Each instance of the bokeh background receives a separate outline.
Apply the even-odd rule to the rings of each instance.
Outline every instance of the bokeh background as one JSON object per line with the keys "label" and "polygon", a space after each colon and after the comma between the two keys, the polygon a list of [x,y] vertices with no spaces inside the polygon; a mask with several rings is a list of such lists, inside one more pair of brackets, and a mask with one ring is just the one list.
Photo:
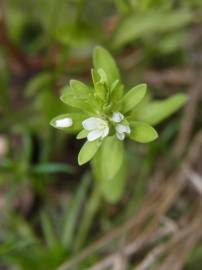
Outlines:
{"label": "bokeh background", "polygon": [[[202,264],[202,132],[202,0],[196,0],[74,0],[1,0],[0,5],[0,270],[67,270],[99,270],[103,269],[124,270],[136,269],[141,270],[152,269],[171,270],[202,270]],[[147,145],[127,142],[128,175],[124,195],[118,203],[114,204],[103,202],[94,215],[87,234],[80,240],[81,220],[89,209],[93,179],[89,165],[78,167],[77,156],[82,143],[73,136],[54,129],[48,124],[52,117],[67,112],[67,107],[59,101],[60,89],[73,78],[89,83],[92,51],[96,45],[101,45],[108,49],[115,58],[121,70],[124,81],[128,88],[138,83],[147,82],[152,95],[159,99],[168,97],[177,92],[185,93],[190,97],[184,108],[158,126],[159,139]]]}

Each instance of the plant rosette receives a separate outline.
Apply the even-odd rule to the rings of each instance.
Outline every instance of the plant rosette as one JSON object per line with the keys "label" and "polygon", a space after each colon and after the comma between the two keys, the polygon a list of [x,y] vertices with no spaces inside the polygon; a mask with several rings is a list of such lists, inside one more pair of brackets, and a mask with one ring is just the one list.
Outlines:
{"label": "plant rosette", "polygon": [[92,160],[94,175],[99,182],[102,192],[107,200],[113,202],[119,199],[123,191],[123,185],[126,172],[124,145],[124,140],[127,138],[139,143],[148,143],[153,141],[158,138],[158,134],[153,126],[157,124],[179,109],[186,101],[186,95],[182,94],[177,94],[167,99],[158,101],[153,101],[148,97],[146,84],[140,84],[131,88],[127,92],[121,80],[120,73],[114,60],[108,51],[101,47],[95,47],[93,54],[93,63],[94,67],[91,72],[93,84],[92,86],[88,86],[81,82],[76,80],[70,80],[70,86],[65,87],[62,92],[61,100],[72,109],[72,113],[61,115],[56,117],[51,121],[51,125],[56,128],[69,132],[78,133],[76,139],[87,139],[79,152],[78,159],[79,166]]}

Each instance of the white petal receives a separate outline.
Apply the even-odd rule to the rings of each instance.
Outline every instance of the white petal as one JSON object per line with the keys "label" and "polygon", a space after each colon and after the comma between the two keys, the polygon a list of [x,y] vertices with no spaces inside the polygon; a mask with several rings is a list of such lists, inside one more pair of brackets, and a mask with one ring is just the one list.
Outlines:
{"label": "white petal", "polygon": [[105,128],[104,129],[102,132],[102,138],[106,137],[109,133],[109,127],[108,126]]}
{"label": "white petal", "polygon": [[99,130],[92,130],[94,131],[90,131],[87,137],[88,141],[93,141],[99,138],[100,137],[102,137],[103,132]]}
{"label": "white petal", "polygon": [[74,121],[70,118],[66,117],[65,118],[56,120],[55,122],[55,126],[59,128],[63,128],[72,126],[73,122]]}
{"label": "white petal", "polygon": [[116,131],[120,133],[130,133],[130,129],[128,125],[118,124],[116,126]]}
{"label": "white petal", "polygon": [[123,114],[122,114],[119,112],[114,112],[112,116],[112,121],[116,123],[117,123],[121,122],[124,118]]}
{"label": "white petal", "polygon": [[82,122],[83,127],[87,130],[89,131],[102,128],[103,126],[107,126],[107,122],[105,120],[95,117],[91,117],[87,119]]}
{"label": "white petal", "polygon": [[131,130],[129,126],[127,124],[126,127],[126,133],[130,134],[131,132]]}
{"label": "white petal", "polygon": [[85,129],[90,131],[91,130],[97,129],[96,128],[97,122],[97,118],[93,117],[91,117],[87,119],[82,122],[82,124],[84,128]]}
{"label": "white petal", "polygon": [[116,132],[116,135],[119,140],[124,140],[125,136],[125,134],[123,133]]}

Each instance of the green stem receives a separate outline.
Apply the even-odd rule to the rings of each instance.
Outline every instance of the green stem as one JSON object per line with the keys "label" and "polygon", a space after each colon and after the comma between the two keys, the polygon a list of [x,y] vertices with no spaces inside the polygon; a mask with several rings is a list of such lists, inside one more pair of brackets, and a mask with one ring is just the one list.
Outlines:
{"label": "green stem", "polygon": [[83,11],[84,5],[85,4],[84,0],[80,0],[77,7],[77,11],[75,21],[75,25],[77,25],[78,26],[81,22],[81,16]]}
{"label": "green stem", "polygon": [[98,185],[94,185],[94,188],[88,202],[83,218],[81,222],[80,227],[75,243],[75,249],[76,251],[80,250],[84,243],[86,239],[90,229],[95,216],[101,204],[102,198],[101,194],[97,186]]}

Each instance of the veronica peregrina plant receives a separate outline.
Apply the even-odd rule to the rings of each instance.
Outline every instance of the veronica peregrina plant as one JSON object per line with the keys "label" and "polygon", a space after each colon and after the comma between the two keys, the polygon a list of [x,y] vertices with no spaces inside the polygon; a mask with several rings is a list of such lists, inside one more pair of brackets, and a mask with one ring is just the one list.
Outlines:
{"label": "veronica peregrina plant", "polygon": [[121,80],[120,73],[114,60],[107,50],[101,47],[96,47],[93,53],[93,63],[94,67],[91,72],[93,84],[88,86],[81,82],[76,80],[70,80],[70,86],[64,87],[61,100],[72,109],[72,113],[58,116],[51,121],[51,125],[57,128],[70,132],[74,132],[78,133],[76,138],[86,140],[80,151],[77,162],[81,165],[91,160],[95,177],[98,179],[99,187],[103,196],[109,201],[117,201],[120,197],[123,191],[125,174],[126,169],[125,163],[124,140],[129,139],[141,143],[148,143],[158,138],[157,132],[152,125],[156,124],[163,120],[182,106],[186,100],[186,96],[182,94],[178,94],[166,100],[160,101],[152,101],[147,97],[147,84],[140,84],[127,91]]}

